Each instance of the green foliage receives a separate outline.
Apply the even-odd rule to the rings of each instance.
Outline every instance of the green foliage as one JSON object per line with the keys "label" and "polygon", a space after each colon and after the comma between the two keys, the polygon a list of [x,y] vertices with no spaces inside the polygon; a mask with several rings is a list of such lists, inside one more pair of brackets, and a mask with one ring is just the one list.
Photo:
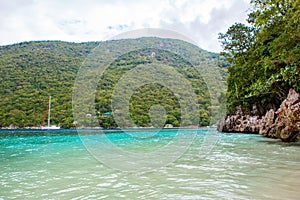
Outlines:
{"label": "green foliage", "polygon": [[269,108],[278,107],[287,94],[290,86],[299,91],[300,81],[299,71],[300,71],[299,63],[300,57],[300,10],[300,5],[299,1],[287,0],[262,0],[251,0],[253,7],[248,19],[250,26],[239,24],[232,25],[225,34],[220,34],[219,38],[224,48],[223,54],[228,56],[228,60],[233,64],[228,69],[229,75],[227,97],[229,112],[234,110],[235,106],[242,105],[248,108],[255,104],[260,108],[262,114]]}
{"label": "green foliage", "polygon": [[236,23],[229,28],[225,34],[221,33],[219,35],[219,39],[221,40],[222,46],[226,52],[223,52],[223,55],[227,56],[227,57],[231,62],[236,60],[232,60],[232,57],[236,56],[240,56],[244,53],[250,48],[254,41],[254,29],[253,27],[249,27],[245,25],[240,23]]}
{"label": "green foliage", "polygon": [[0,47],[0,100],[0,127],[12,125],[21,127],[32,126],[40,126],[44,118],[44,114],[49,96],[53,95],[52,104],[52,124],[61,124],[61,126],[67,128],[73,126],[72,107],[71,103],[72,99],[72,88],[78,70],[84,59],[92,49],[99,44],[94,42],[86,43],[69,43],[57,41],[43,41],[39,42],[27,42]]}
{"label": "green foliage", "polygon": [[[40,126],[44,118],[44,114],[49,96],[52,95],[52,107],[51,114],[52,124],[58,124],[65,128],[69,128],[74,127],[74,122],[72,110],[72,95],[73,87],[78,70],[86,57],[100,43],[96,42],[82,43],[71,43],[56,41],[41,41],[39,42],[27,42],[5,46],[0,46],[0,79],[1,83],[0,88],[0,127],[5,127],[11,125],[22,127],[33,126]],[[223,81],[226,75],[226,69],[217,68],[217,62],[222,66],[225,62],[216,54],[207,52],[181,41],[167,39],[149,38],[147,39],[139,39],[142,51],[134,52],[130,52],[117,58],[114,62],[110,64],[104,73],[101,80],[98,85],[95,98],[95,111],[97,114],[97,119],[87,116],[85,120],[86,122],[98,120],[100,126],[105,128],[116,127],[113,115],[103,115],[108,111],[112,112],[111,103],[111,99],[113,90],[120,78],[129,71],[141,64],[144,65],[154,63],[171,66],[186,78],[191,84],[198,98],[199,104],[201,111],[200,115],[201,125],[208,125],[212,111],[218,109],[211,107],[210,96],[206,85],[198,71],[193,68],[190,63],[173,53],[156,49],[147,49],[147,45],[153,43],[162,42],[166,45],[170,45],[179,51],[183,48],[187,58],[192,59],[194,55],[200,55],[203,62],[198,64],[204,69],[208,67],[215,68],[220,71],[222,76],[217,81]],[[159,104],[163,106],[166,112],[166,123],[179,127],[181,114],[179,104],[175,94],[167,88],[163,86],[155,84],[149,84],[141,87],[132,95],[129,103],[130,115],[136,124],[140,126],[146,126],[153,125],[150,119],[149,113],[149,109],[155,105]],[[155,58],[148,55],[153,51],[157,52]],[[122,42],[114,41],[114,45],[124,45]],[[212,76],[207,78],[216,81],[216,78]],[[213,92],[223,89],[217,87]],[[112,44],[112,40],[107,42]]]}
{"label": "green foliage", "polygon": [[[209,112],[210,98],[207,87],[203,79],[199,73],[190,63],[173,53],[157,49],[153,49],[145,48],[138,51],[133,51],[121,56],[117,59],[108,67],[103,75],[101,80],[98,85],[98,89],[96,95],[96,102],[95,109],[99,108],[99,120],[101,125],[106,122],[108,118],[103,118],[102,114],[106,112],[112,112],[111,103],[114,89],[120,78],[128,72],[141,64],[144,65],[156,64],[157,65],[162,64],[174,67],[178,72],[188,79],[198,97],[198,100],[202,102],[199,106],[205,113],[205,115],[201,115],[201,125],[209,125],[210,119]],[[135,91],[131,97],[129,104],[129,114],[133,121],[138,126],[156,126],[151,121],[149,114],[149,110],[156,105],[161,105],[166,110],[166,124],[171,124],[174,126],[180,126],[181,116],[180,104],[174,93],[165,86],[157,84],[147,84],[142,86]],[[126,83],[135,85],[135,80],[129,78]],[[111,121],[111,127],[117,126],[116,122]],[[150,56],[155,51],[155,57]],[[165,77],[171,79],[173,77]]]}
{"label": "green foliage", "polygon": [[[123,55],[113,63],[108,68],[102,76],[103,78],[99,84],[100,88],[96,96],[97,100],[96,108],[99,108],[100,113],[104,113],[108,111],[112,112],[110,105],[111,105],[111,98],[113,95],[113,91],[119,79],[125,74],[139,65],[155,64],[159,66],[160,63],[173,67],[189,81],[198,97],[202,102],[199,107],[207,112],[210,104],[210,100],[207,87],[203,79],[197,70],[191,66],[191,64],[181,58],[177,55],[167,51],[152,49],[144,49]],[[181,114],[180,105],[174,93],[165,86],[157,84],[147,84],[136,89],[136,92],[131,97],[129,104],[129,114],[137,126],[152,126],[149,115],[149,109],[153,106],[159,104],[165,108],[167,116],[166,123],[178,126],[181,119]],[[126,83],[135,85],[134,79],[129,78]],[[204,126],[209,124],[209,115],[207,114],[203,120],[207,122]],[[155,52],[155,58],[150,57],[152,52]],[[172,77],[164,77],[168,78],[172,79]],[[117,125],[114,122],[113,125]]]}

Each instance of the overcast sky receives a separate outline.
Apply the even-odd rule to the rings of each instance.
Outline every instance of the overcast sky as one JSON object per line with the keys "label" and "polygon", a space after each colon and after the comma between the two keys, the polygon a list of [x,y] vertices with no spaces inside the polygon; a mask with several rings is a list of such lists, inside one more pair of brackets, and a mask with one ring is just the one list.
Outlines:
{"label": "overcast sky", "polygon": [[197,42],[201,48],[214,52],[220,52],[221,48],[217,38],[219,32],[225,32],[229,26],[236,22],[246,23],[246,20],[249,7],[249,0],[122,0],[16,0],[0,0],[0,45],[12,44],[24,41],[39,40],[58,40],[75,42],[96,41],[100,41],[107,40],[123,32],[144,28],[159,28],[166,29],[178,32]]}

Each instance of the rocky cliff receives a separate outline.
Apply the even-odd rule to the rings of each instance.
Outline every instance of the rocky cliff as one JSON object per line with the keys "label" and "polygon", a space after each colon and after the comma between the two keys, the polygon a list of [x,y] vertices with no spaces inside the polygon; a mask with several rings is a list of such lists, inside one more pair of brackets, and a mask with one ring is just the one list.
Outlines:
{"label": "rocky cliff", "polygon": [[300,94],[293,89],[290,89],[287,97],[276,111],[273,109],[269,110],[264,116],[257,115],[256,108],[254,107],[251,113],[245,114],[240,107],[239,107],[234,115],[230,115],[226,116],[219,122],[218,127],[218,131],[225,132],[237,132],[258,133],[264,136],[274,138],[278,138],[284,141],[289,142],[296,141],[300,141]]}

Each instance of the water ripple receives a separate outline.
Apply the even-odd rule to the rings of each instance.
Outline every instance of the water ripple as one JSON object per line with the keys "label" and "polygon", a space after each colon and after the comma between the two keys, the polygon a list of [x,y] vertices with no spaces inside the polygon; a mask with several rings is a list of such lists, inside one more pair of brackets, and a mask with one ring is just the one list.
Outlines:
{"label": "water ripple", "polygon": [[[200,133],[195,139],[194,143],[186,153],[175,162],[147,173],[127,173],[109,168],[93,158],[84,147],[77,135],[27,136],[8,136],[0,138],[0,199],[122,199],[260,199],[299,199],[300,193],[300,164],[299,145],[288,145],[255,135],[229,134],[222,134],[218,142],[206,157],[200,159],[198,155],[199,147],[204,140],[204,135]],[[151,144],[151,139],[144,140],[145,144],[141,141],[136,144],[124,135],[115,135],[110,138],[116,138],[118,143],[127,149],[146,152],[152,149]],[[159,147],[159,137],[155,137],[153,142]],[[166,134],[162,138],[162,145],[165,141]]]}

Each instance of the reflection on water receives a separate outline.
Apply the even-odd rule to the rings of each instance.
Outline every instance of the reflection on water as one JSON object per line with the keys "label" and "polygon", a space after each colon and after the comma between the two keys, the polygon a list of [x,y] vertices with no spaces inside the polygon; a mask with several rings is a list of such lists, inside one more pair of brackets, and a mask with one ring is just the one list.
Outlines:
{"label": "reflection on water", "polygon": [[[73,131],[46,132],[18,131],[10,132],[0,131],[0,199],[88,199],[134,199],[138,198],[145,199],[299,199],[300,193],[300,143],[289,144],[255,135],[247,134],[220,134],[217,142],[213,148],[208,152],[206,157],[199,156],[199,148],[205,139],[204,129],[200,129],[197,133],[191,146],[178,160],[168,165],[149,172],[139,173],[130,173],[115,170],[96,160],[86,149],[82,143],[80,137]],[[171,141],[175,133],[172,129],[167,132],[159,133],[152,137],[146,138],[133,138],[129,135],[120,132],[108,136],[112,142],[120,148],[127,151],[148,152],[160,147]],[[89,137],[98,137],[94,130]]]}

